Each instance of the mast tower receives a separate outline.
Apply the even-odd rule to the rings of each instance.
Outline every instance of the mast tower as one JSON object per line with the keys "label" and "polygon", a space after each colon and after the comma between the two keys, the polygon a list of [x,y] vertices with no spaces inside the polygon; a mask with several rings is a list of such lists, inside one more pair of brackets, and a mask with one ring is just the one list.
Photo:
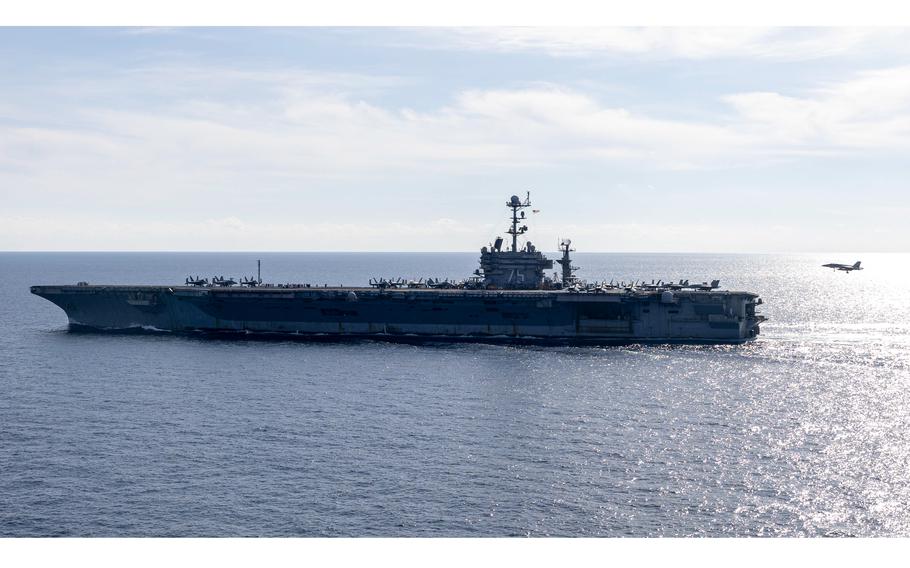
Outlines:
{"label": "mast tower", "polygon": [[[511,252],[518,252],[517,243],[518,236],[525,233],[529,228],[525,225],[519,227],[518,224],[525,219],[525,212],[520,210],[531,206],[531,205],[528,191],[525,199],[523,203],[517,195],[513,195],[510,200],[505,204],[512,209],[511,227],[506,232],[512,236],[512,243]],[[519,210],[521,214],[519,218]]]}
{"label": "mast tower", "polygon": [[574,273],[579,267],[571,265],[570,253],[576,250],[571,248],[571,239],[562,239],[559,244],[559,248],[563,256],[555,261],[562,266],[562,281],[564,286],[568,286],[576,280]]}

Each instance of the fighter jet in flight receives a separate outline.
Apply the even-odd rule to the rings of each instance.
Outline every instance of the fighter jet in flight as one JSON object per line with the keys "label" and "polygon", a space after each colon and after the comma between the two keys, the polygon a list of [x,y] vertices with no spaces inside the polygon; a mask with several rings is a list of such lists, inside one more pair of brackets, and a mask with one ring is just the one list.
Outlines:
{"label": "fighter jet in flight", "polygon": [[844,271],[848,273],[854,270],[863,270],[860,266],[861,262],[857,261],[855,264],[851,265],[832,263],[821,265],[824,267],[831,268],[837,271]]}

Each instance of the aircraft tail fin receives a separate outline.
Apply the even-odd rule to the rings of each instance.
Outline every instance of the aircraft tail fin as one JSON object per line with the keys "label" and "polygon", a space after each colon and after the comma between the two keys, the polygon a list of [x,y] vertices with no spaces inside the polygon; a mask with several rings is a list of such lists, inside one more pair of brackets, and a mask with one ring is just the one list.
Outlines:
{"label": "aircraft tail fin", "polygon": [[860,267],[861,262],[859,261],[857,261],[853,266],[854,269],[859,269]]}

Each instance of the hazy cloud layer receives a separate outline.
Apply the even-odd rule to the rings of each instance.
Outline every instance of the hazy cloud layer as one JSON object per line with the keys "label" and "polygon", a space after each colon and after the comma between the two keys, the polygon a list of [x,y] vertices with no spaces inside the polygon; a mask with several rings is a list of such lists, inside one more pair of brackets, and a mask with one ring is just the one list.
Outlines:
{"label": "hazy cloud layer", "polygon": [[[115,176],[154,177],[156,171],[193,172],[203,180],[241,172],[302,177],[364,177],[395,170],[415,173],[537,167],[575,161],[634,161],[653,168],[718,168],[772,158],[798,157],[808,152],[840,152],[883,149],[896,152],[910,145],[910,66],[861,72],[838,82],[795,93],[761,92],[732,93],[718,99],[716,114],[701,121],[652,116],[645,112],[614,106],[582,92],[557,85],[516,89],[468,90],[452,93],[450,103],[430,111],[380,106],[358,97],[357,86],[383,83],[380,77],[351,77],[342,85],[318,74],[299,73],[246,74],[232,69],[179,69],[165,77],[159,70],[151,75],[130,74],[134,94],[156,89],[165,80],[169,90],[167,104],[157,109],[106,107],[87,103],[54,110],[64,119],[39,125],[9,123],[0,127],[0,162],[6,175],[28,176],[32,183],[57,170],[86,181]],[[253,81],[261,91],[255,100],[226,101],[211,97]]]}
{"label": "hazy cloud layer", "polygon": [[[786,203],[795,187],[820,192],[817,181],[790,178],[786,172],[816,158],[834,168],[863,160],[901,163],[910,145],[910,67],[891,65],[820,74],[820,78],[765,91],[729,87],[697,98],[675,99],[671,92],[662,105],[642,104],[585,86],[591,80],[530,81],[517,78],[480,86],[463,79],[428,93],[433,75],[410,73],[405,63],[392,72],[368,72],[343,64],[315,66],[192,61],[167,55],[132,65],[66,67],[54,58],[46,71],[21,83],[11,76],[0,97],[0,186],[6,206],[0,248],[187,248],[275,248],[302,233],[309,235],[306,248],[400,248],[420,236],[420,248],[451,249],[477,245],[493,228],[424,204],[413,212],[396,186],[402,179],[431,188],[456,180],[528,180],[570,172],[576,180],[561,189],[583,195],[618,196],[616,191],[584,182],[608,171],[636,178],[658,175],[675,193],[690,191],[694,199],[674,201],[692,221],[648,223],[646,217],[605,225],[561,219],[576,232],[595,236],[606,227],[634,236],[625,245],[665,251],[660,242],[680,243],[687,251],[709,245],[719,228],[738,225],[727,218],[705,219],[722,205],[699,198],[700,188],[674,181],[697,171],[700,180],[724,180],[732,197],[757,170],[767,177],[768,193]],[[666,58],[814,58],[888,46],[906,36],[903,30],[572,29],[485,29],[409,31],[403,39],[431,36],[493,52],[528,52],[577,58],[638,54]],[[365,208],[372,188],[387,191],[387,222],[343,223],[344,206]],[[805,244],[824,219],[814,216],[793,238]],[[294,208],[305,218],[298,224],[281,217]],[[176,35],[128,33],[144,40]],[[676,211],[655,210],[651,219],[665,218]],[[633,195],[629,203],[660,203]],[[892,242],[904,247],[909,240],[900,234]],[[180,246],[186,235],[196,235],[195,242]],[[261,220],[275,215],[274,229]],[[762,221],[747,224],[761,232]],[[857,210],[847,203],[834,210]]]}

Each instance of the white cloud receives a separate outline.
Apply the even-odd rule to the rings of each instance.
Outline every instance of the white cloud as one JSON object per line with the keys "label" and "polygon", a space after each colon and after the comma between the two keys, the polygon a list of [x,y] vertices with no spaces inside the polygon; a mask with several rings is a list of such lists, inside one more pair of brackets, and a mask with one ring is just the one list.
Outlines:
{"label": "white cloud", "polygon": [[[658,168],[728,167],[755,161],[759,156],[781,156],[875,148],[903,148],[910,142],[910,66],[862,73],[851,79],[799,95],[764,92],[732,94],[718,103],[719,114],[704,121],[658,118],[630,109],[606,105],[584,93],[555,86],[505,90],[467,90],[456,95],[450,104],[428,111],[382,107],[337,89],[340,83],[321,78],[289,80],[285,73],[255,75],[260,95],[240,101],[209,99],[206,90],[183,93],[184,86],[172,78],[170,87],[179,93],[157,110],[82,106],[56,111],[65,117],[58,126],[0,125],[0,167],[38,182],[43,178],[56,184],[55,172],[68,174],[72,184],[119,181],[133,186],[160,182],[163,175],[178,183],[196,179],[196,186],[220,182],[229,175],[245,183],[256,178],[353,178],[393,172],[430,172],[501,171],[511,168],[544,167],[576,162],[626,161]],[[205,83],[227,91],[250,82],[250,76],[229,70],[220,76],[211,69],[204,71]],[[194,84],[201,80],[199,74],[187,69],[181,75]],[[349,89],[359,81],[347,76],[341,82]]]}
{"label": "white cloud", "polygon": [[[519,89],[467,90],[456,94],[449,104],[427,111],[379,106],[355,95],[357,84],[372,90],[382,79],[294,74],[181,69],[179,73],[157,71],[132,86],[138,92],[168,76],[172,93],[165,104],[154,109],[109,108],[85,103],[54,109],[56,120],[40,125],[0,124],[0,180],[4,189],[41,196],[75,193],[123,201],[123,188],[131,189],[146,203],[179,197],[189,204],[258,187],[287,188],[320,179],[364,179],[387,175],[491,173],[554,167],[575,163],[602,164],[613,162],[665,169],[734,167],[763,160],[823,153],[845,153],[869,150],[899,151],[910,146],[910,66],[861,73],[852,78],[803,93],[750,92],[730,95],[718,102],[719,114],[700,121],[652,117],[642,112],[609,105],[583,93],[555,86]],[[254,80],[256,95],[234,101],[208,97],[214,91],[199,88],[200,77],[219,92],[242,88]]]}
{"label": "white cloud", "polygon": [[[573,161],[640,160],[658,167],[704,167],[741,145],[736,133],[721,126],[652,118],[621,108],[607,107],[587,95],[555,87],[511,90],[463,91],[448,105],[429,111],[380,107],[354,95],[301,79],[294,87],[282,73],[268,79],[258,76],[262,88],[258,97],[240,101],[209,99],[207,90],[184,93],[189,87],[171,81],[169,88],[177,93],[158,109],[111,108],[88,104],[55,109],[57,120],[40,125],[0,125],[0,166],[21,182],[50,188],[95,186],[94,191],[146,186],[181,193],[188,189],[223,182],[227,175],[248,186],[256,178],[353,178],[390,173],[501,171],[505,169],[554,166]],[[229,71],[222,77],[207,69],[208,83],[228,92],[249,79]],[[200,80],[199,75],[188,70],[186,76],[193,85]],[[133,88],[140,92],[147,84],[138,81]],[[156,74],[150,88],[160,83]]]}
{"label": "white cloud", "polygon": [[910,145],[910,66],[863,72],[848,80],[820,87],[802,96],[793,96],[770,92],[753,92],[728,96],[725,100],[737,110],[739,125],[743,132],[762,139],[770,146],[775,143],[786,144],[789,149],[879,149],[900,150]]}
{"label": "white cloud", "polygon": [[[781,155],[862,148],[903,147],[910,141],[910,67],[866,72],[843,83],[824,86],[802,96],[758,92],[734,94],[723,99],[736,113],[718,114],[711,121],[671,120],[604,104],[580,92],[554,87],[502,90],[471,90],[458,93],[450,104],[431,111],[381,107],[332,87],[319,87],[325,79],[287,81],[287,74],[255,75],[262,88],[259,97],[241,101],[208,100],[203,92],[174,98],[167,106],[154,110],[111,109],[85,105],[68,110],[71,126],[3,126],[0,142],[0,166],[39,177],[61,170],[80,178],[128,176],[137,181],[187,173],[207,182],[229,175],[349,178],[392,172],[491,170],[617,159],[663,168],[695,168],[725,166],[752,161],[761,155]],[[227,90],[251,79],[246,75],[229,71],[221,76],[207,69],[208,83]],[[190,82],[200,81],[199,73],[184,71]],[[145,82],[136,82],[134,89],[143,90]]]}

